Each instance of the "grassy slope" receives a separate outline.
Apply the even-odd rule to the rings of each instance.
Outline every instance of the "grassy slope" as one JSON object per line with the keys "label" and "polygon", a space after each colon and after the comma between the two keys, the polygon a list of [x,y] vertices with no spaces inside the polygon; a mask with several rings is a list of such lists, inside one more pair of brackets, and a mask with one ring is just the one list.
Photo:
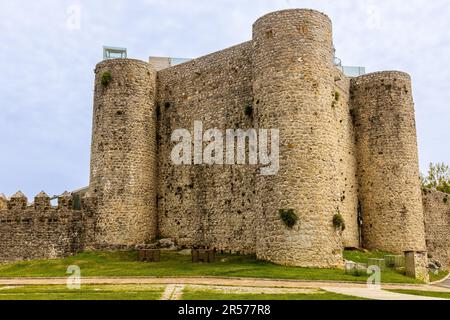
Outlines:
{"label": "grassy slope", "polygon": [[450,299],[450,293],[448,292],[437,292],[427,291],[409,290],[387,290],[389,291],[404,294],[408,294],[421,296],[432,297],[448,299]]}
{"label": "grassy slope", "polygon": [[164,288],[160,286],[118,285],[83,285],[80,290],[68,290],[66,286],[54,285],[46,286],[33,286],[19,287],[8,289],[4,289],[0,290],[0,300],[156,300],[160,298]]}
{"label": "grassy slope", "polygon": [[234,294],[218,292],[213,290],[195,290],[185,289],[183,296],[183,300],[365,300],[360,298],[323,291],[311,294],[294,293],[282,294],[265,294],[257,293],[259,294],[244,293]]}
{"label": "grassy slope", "polygon": [[[208,264],[195,264],[191,262],[190,256],[181,255],[175,252],[162,252],[161,262],[155,263],[143,263],[137,262],[137,252],[86,252],[64,259],[39,261],[19,262],[0,265],[0,277],[67,277],[66,270],[69,265],[78,265],[81,269],[81,275],[86,277],[93,276],[154,276],[158,277],[171,276],[212,276],[268,278],[314,280],[366,281],[366,276],[345,275],[343,270],[333,269],[314,269],[278,266],[274,264],[257,260],[251,256],[216,255],[216,263]],[[407,277],[400,273],[392,270],[383,271],[382,282],[409,283],[421,283],[421,282]],[[358,259],[362,262],[375,253],[364,254],[358,252]],[[345,258],[351,259],[355,258],[355,252],[345,252]]]}
{"label": "grassy slope", "polygon": [[430,275],[430,282],[434,282],[442,280],[448,276],[449,272],[447,271],[441,271],[437,274],[435,274],[431,272],[429,273]]}

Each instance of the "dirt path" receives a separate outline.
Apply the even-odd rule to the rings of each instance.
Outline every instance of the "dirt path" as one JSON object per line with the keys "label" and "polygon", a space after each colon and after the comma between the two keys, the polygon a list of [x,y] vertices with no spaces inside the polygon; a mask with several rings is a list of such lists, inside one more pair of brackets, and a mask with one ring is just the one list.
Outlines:
{"label": "dirt path", "polygon": [[397,293],[379,289],[366,288],[344,287],[324,287],[321,289],[331,292],[358,297],[375,300],[446,300],[446,299],[406,294]]}

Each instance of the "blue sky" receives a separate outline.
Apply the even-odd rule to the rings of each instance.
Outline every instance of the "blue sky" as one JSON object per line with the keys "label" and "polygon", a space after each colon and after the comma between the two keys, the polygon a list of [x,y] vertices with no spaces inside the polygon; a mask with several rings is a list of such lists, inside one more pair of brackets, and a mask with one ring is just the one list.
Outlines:
{"label": "blue sky", "polygon": [[450,145],[447,132],[450,122],[450,8],[450,2],[446,0],[414,0],[406,2],[399,0],[322,0],[307,1],[285,0],[221,0],[209,1],[173,0],[169,1],[153,0],[66,1],[56,0],[0,0],[0,9],[0,191],[8,196],[21,189],[30,199],[42,189],[51,195],[88,185],[93,89],[93,68],[102,59],[102,45],[128,47],[129,57],[145,60],[151,55],[182,57],[197,57],[251,39],[251,24],[260,16],[271,11],[287,8],[312,8],[325,12],[333,21],[335,47],[344,64],[365,66],[369,72],[383,70],[401,70],[412,74],[415,100],[421,170],[425,172],[429,162],[450,162]]}

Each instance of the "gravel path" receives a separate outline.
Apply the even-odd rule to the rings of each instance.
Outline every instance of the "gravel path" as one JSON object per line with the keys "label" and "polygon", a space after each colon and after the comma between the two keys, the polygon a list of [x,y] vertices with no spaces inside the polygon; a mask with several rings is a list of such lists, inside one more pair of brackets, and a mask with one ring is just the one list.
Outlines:
{"label": "gravel path", "polygon": [[388,291],[379,289],[364,288],[346,287],[323,287],[324,290],[335,293],[353,296],[369,299],[376,300],[446,300],[446,299],[406,294],[402,294]]}

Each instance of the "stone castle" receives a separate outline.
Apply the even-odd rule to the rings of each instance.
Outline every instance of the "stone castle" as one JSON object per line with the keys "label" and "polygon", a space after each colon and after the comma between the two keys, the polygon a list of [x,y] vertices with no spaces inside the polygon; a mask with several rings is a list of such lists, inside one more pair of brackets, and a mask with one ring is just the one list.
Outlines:
{"label": "stone castle", "polygon": [[[259,258],[279,264],[306,267],[342,267],[344,248],[367,248],[396,253],[415,252],[418,259],[427,260],[427,253],[448,265],[450,205],[445,194],[420,189],[415,119],[410,76],[402,72],[393,71],[379,72],[352,78],[346,76],[333,64],[334,52],[331,20],[325,15],[314,10],[292,9],[267,14],[254,23],[252,40],[218,52],[159,71],[150,63],[131,59],[112,59],[101,62],[96,67],[90,185],[82,200],[81,210],[74,210],[72,194],[61,195],[58,208],[51,207],[49,196],[39,193],[31,207],[20,192],[10,199],[0,198],[0,260],[13,260],[56,257],[87,249],[112,248],[128,248],[148,243],[159,237],[170,238],[180,247],[206,247],[231,253],[254,254]],[[280,132],[280,169],[277,175],[260,175],[258,165],[174,165],[171,160],[171,133],[180,127],[192,131],[194,121],[202,121],[204,129],[217,128],[224,131],[229,128],[278,128]],[[279,214],[286,210],[296,216],[295,225],[287,226]]]}

